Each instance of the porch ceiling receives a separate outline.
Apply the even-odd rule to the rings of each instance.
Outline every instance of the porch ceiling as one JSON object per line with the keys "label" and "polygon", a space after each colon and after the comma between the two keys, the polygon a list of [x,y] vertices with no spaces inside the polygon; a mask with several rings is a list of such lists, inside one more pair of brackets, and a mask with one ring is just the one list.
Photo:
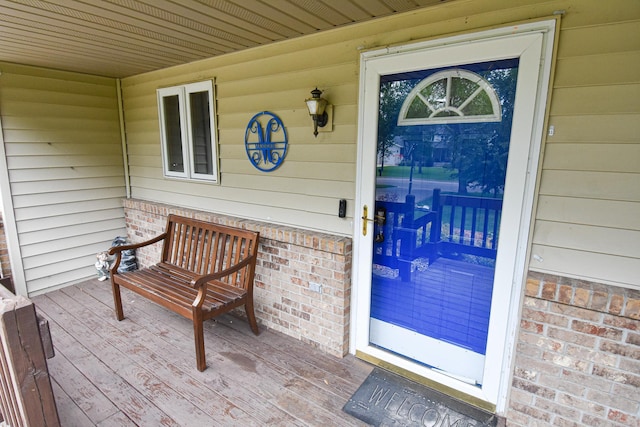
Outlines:
{"label": "porch ceiling", "polygon": [[445,0],[0,0],[0,61],[10,62],[112,77],[125,77],[301,36],[443,2]]}

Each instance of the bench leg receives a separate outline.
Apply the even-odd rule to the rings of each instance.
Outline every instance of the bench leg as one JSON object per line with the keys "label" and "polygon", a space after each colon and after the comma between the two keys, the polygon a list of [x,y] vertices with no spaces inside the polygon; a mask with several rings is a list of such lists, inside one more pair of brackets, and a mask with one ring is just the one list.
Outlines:
{"label": "bench leg", "polygon": [[253,301],[249,299],[246,303],[245,306],[245,311],[251,328],[255,335],[259,335],[259,331],[254,311]]}
{"label": "bench leg", "polygon": [[116,313],[116,318],[120,321],[124,319],[123,309],[122,304],[121,297],[120,286],[113,281],[113,278],[111,282],[112,284],[112,291],[114,300],[114,304]]}
{"label": "bench leg", "polygon": [[194,338],[195,342],[197,369],[202,372],[207,368],[206,362],[204,340],[203,325],[203,321],[202,316],[198,313],[194,311],[193,314]]}

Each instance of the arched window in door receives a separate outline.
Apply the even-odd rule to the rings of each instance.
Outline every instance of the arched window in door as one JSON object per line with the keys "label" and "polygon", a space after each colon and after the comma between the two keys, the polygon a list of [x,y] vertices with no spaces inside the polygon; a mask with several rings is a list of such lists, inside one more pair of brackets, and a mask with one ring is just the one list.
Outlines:
{"label": "arched window in door", "polygon": [[502,118],[501,105],[498,96],[490,83],[478,74],[464,69],[451,69],[436,73],[422,80],[407,96],[401,108],[398,118],[398,126],[404,126],[434,124],[468,123],[475,122],[499,122]]}

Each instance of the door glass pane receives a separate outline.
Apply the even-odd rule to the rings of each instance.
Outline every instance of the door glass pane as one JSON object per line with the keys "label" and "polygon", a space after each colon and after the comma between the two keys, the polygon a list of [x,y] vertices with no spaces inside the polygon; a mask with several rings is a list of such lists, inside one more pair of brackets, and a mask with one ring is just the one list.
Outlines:
{"label": "door glass pane", "polygon": [[[519,60],[513,59],[457,66],[453,68],[417,71],[381,77],[378,128],[378,157],[376,171],[376,213],[386,219],[375,224],[373,260],[370,343],[425,364],[480,381],[482,373],[470,373],[455,366],[482,362],[486,349],[495,264],[499,240],[499,232]],[[435,347],[443,342],[447,349],[461,349],[460,358]]]}
{"label": "door glass pane", "polygon": [[162,99],[165,139],[168,170],[174,172],[184,172],[184,166],[182,140],[181,124],[180,119],[180,104],[178,95],[164,96]]}
{"label": "door glass pane", "polygon": [[194,166],[195,173],[209,175],[213,174],[213,160],[211,138],[211,126],[209,102],[209,91],[207,91],[189,93],[191,121],[192,147]]}

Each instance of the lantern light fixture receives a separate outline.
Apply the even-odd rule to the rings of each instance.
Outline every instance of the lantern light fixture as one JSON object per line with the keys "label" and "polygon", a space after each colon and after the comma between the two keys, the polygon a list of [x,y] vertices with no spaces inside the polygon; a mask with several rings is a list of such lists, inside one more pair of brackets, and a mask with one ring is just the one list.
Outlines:
{"label": "lantern light fixture", "polygon": [[328,104],[327,100],[321,97],[322,91],[316,87],[311,93],[312,97],[305,100],[309,113],[312,118],[314,122],[314,136],[317,137],[318,133],[318,127],[324,127],[328,122],[328,115],[326,111],[326,108]]}

